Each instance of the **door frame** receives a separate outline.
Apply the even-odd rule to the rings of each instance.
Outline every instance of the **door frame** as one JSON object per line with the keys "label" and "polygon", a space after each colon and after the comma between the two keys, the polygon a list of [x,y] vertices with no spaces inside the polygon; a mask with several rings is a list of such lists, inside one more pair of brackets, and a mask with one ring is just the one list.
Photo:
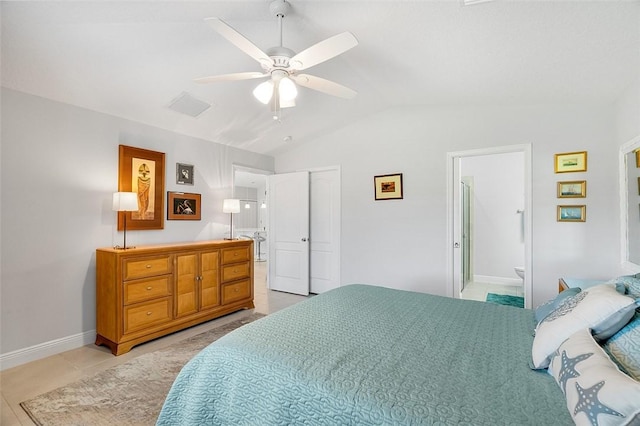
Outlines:
{"label": "door frame", "polygon": [[455,268],[457,264],[455,251],[459,251],[459,247],[455,247],[456,243],[460,244],[459,238],[461,223],[459,215],[459,202],[460,160],[464,157],[520,152],[524,153],[524,252],[524,266],[525,270],[524,287],[525,308],[532,309],[532,284],[533,280],[532,261],[532,149],[531,144],[520,144],[452,152],[447,152],[446,177],[447,204],[446,227],[447,237],[446,242],[447,246],[446,296],[460,298],[460,286],[459,282],[460,272],[456,273]]}

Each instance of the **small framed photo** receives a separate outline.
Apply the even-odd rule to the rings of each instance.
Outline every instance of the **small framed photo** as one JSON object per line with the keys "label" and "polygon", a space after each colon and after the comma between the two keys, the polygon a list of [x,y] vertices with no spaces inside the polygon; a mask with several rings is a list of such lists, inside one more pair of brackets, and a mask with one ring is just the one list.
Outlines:
{"label": "small framed photo", "polygon": [[557,205],[557,222],[586,222],[586,205]]}
{"label": "small framed photo", "polygon": [[168,220],[201,220],[201,194],[177,192],[168,192],[167,215]]}
{"label": "small framed photo", "polygon": [[180,163],[176,163],[176,183],[184,185],[194,185],[194,166],[192,165]]}
{"label": "small framed photo", "polygon": [[374,177],[374,186],[375,200],[403,199],[403,188],[402,173],[398,174],[380,175]]}
{"label": "small framed photo", "polygon": [[586,198],[586,183],[585,179],[580,181],[563,181],[557,183],[557,198]]}
{"label": "small framed photo", "polygon": [[573,152],[567,153],[555,154],[554,158],[555,162],[554,166],[555,168],[555,173],[582,172],[587,170],[587,154],[586,150],[581,152]]}

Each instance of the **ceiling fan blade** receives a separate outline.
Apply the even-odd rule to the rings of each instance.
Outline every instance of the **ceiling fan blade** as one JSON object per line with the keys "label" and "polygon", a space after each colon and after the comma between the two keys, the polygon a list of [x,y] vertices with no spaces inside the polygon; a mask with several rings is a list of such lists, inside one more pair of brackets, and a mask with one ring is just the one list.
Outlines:
{"label": "ceiling fan blade", "polygon": [[335,57],[358,45],[358,42],[354,35],[349,32],[345,32],[324,40],[304,50],[291,58],[289,62],[291,68],[298,70],[304,70]]}
{"label": "ceiling fan blade", "polygon": [[269,56],[249,40],[219,18],[206,18],[205,21],[216,31],[230,42],[261,64],[266,61],[270,65],[272,61]]}
{"label": "ceiling fan blade", "polygon": [[306,74],[298,74],[290,76],[295,82],[301,86],[328,94],[334,96],[346,99],[353,99],[358,93],[354,90],[334,82],[318,77]]}
{"label": "ceiling fan blade", "polygon": [[215,82],[222,81],[236,81],[254,79],[267,77],[271,74],[266,73],[254,72],[243,72],[241,73],[236,73],[220,75],[204,77],[194,79],[194,82],[202,84]]}

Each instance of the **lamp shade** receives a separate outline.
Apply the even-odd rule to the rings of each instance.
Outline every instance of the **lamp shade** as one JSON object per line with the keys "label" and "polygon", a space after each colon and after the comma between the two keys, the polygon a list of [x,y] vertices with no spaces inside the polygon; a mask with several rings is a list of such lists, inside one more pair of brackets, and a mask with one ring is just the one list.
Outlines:
{"label": "lamp shade", "polygon": [[113,204],[112,211],[138,211],[138,202],[137,193],[131,192],[114,192],[113,195]]}
{"label": "lamp shade", "polygon": [[238,199],[224,199],[223,202],[223,212],[226,213],[239,213],[240,211],[240,200]]}
{"label": "lamp shade", "polygon": [[297,89],[295,85],[292,80],[287,77],[284,77],[279,81],[278,90],[280,101],[282,103],[289,102],[296,98],[297,94]]}
{"label": "lamp shade", "polygon": [[260,84],[254,89],[253,94],[259,101],[265,105],[269,103],[273,94],[273,82],[270,80]]}

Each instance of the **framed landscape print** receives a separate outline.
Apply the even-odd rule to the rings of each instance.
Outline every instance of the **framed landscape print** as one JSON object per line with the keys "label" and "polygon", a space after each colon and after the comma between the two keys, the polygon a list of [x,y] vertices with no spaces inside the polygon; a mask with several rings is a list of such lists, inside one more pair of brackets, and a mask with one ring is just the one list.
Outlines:
{"label": "framed landscape print", "polygon": [[125,192],[136,192],[138,199],[138,211],[118,213],[118,230],[123,230],[124,215],[127,214],[127,230],[142,230],[163,229],[164,225],[163,203],[164,195],[165,157],[164,153],[122,145],[119,145],[119,159],[118,190]]}
{"label": "framed landscape print", "polygon": [[374,177],[375,200],[401,199],[403,198],[402,177],[402,173],[398,174],[380,175]]}
{"label": "framed landscape print", "polygon": [[177,192],[168,192],[167,211],[167,216],[168,220],[201,220],[201,194]]}
{"label": "framed landscape print", "polygon": [[557,221],[562,222],[586,222],[586,205],[557,205]]}
{"label": "framed landscape print", "polygon": [[558,182],[557,187],[557,198],[586,198],[586,183],[585,179],[580,181],[568,181]]}
{"label": "framed landscape print", "polygon": [[555,154],[554,161],[555,173],[580,172],[587,170],[587,154],[586,150],[581,152],[573,152],[567,153]]}

